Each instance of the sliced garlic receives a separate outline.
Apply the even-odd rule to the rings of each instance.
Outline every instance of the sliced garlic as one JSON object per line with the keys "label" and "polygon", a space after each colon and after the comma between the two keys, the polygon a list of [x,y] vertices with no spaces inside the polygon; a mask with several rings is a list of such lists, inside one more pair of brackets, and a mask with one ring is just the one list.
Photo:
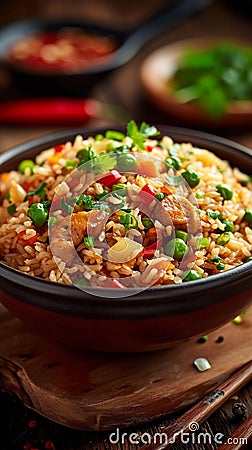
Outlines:
{"label": "sliced garlic", "polygon": [[135,257],[143,250],[143,246],[140,244],[126,237],[123,237],[115,244],[108,250],[108,260],[112,262],[119,263],[124,263],[128,261],[129,261]]}

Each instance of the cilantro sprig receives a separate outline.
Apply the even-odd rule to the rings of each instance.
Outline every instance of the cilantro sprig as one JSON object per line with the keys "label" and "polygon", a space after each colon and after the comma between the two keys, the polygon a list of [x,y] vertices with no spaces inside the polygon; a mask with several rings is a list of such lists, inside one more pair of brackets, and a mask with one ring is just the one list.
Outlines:
{"label": "cilantro sprig", "polygon": [[151,126],[144,122],[141,123],[139,128],[138,126],[134,120],[131,120],[127,125],[127,135],[132,139],[134,144],[138,146],[140,149],[144,150],[144,143],[147,138],[156,136],[160,134],[160,133],[155,126]]}

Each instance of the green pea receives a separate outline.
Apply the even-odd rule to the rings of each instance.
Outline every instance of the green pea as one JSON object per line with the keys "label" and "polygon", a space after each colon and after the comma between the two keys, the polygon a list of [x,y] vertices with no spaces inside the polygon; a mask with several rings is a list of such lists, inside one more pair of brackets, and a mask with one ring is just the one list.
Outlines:
{"label": "green pea", "polygon": [[221,223],[225,224],[225,231],[228,232],[233,232],[234,230],[234,226],[233,222],[229,221],[231,220],[225,219],[221,221],[223,222]]}
{"label": "green pea", "polygon": [[165,253],[170,256],[173,256],[174,259],[181,260],[188,252],[188,247],[184,241],[182,239],[178,238],[174,238],[166,244],[165,249]]}
{"label": "green pea", "polygon": [[96,155],[93,149],[91,148],[86,148],[88,149],[83,149],[79,150],[76,156],[80,161],[80,163],[81,165],[90,160],[94,158],[95,158]]}
{"label": "green pea", "polygon": [[172,156],[166,159],[166,165],[169,167],[171,167],[177,170],[179,170],[181,167],[181,162],[180,158],[179,158],[176,156]]}
{"label": "green pea", "polygon": [[102,141],[104,138],[105,137],[101,134],[97,134],[95,137],[95,141]]}
{"label": "green pea", "polygon": [[220,193],[224,200],[231,200],[233,196],[233,192],[231,188],[227,185],[223,184],[220,184],[216,186],[217,191]]}
{"label": "green pea", "polygon": [[204,192],[200,191],[198,191],[195,193],[195,197],[198,199],[203,199],[205,196]]}
{"label": "green pea", "polygon": [[126,172],[134,172],[136,168],[137,164],[137,161],[134,155],[128,153],[124,153],[119,156],[117,160],[117,166],[119,170],[119,171]]}
{"label": "green pea", "polygon": [[154,225],[153,221],[149,218],[143,218],[142,221],[143,224],[146,229],[149,229],[153,227]]}
{"label": "green pea", "polygon": [[30,173],[33,174],[33,171],[35,164],[33,160],[26,159],[28,160],[25,160],[21,161],[18,167],[18,171],[23,174],[24,174],[26,169],[28,168],[30,169]]}
{"label": "green pea", "polygon": [[197,186],[200,182],[200,178],[198,174],[193,170],[190,169],[183,172],[182,175],[190,187],[193,188]]}
{"label": "green pea", "polygon": [[162,201],[164,199],[165,195],[164,193],[159,193],[155,195],[155,198],[159,200],[160,201]]}
{"label": "green pea", "polygon": [[198,272],[195,270],[190,270],[187,274],[185,278],[183,280],[184,282],[196,280],[202,279],[202,275]]}
{"label": "green pea", "polygon": [[125,137],[125,135],[121,132],[114,130],[107,130],[105,134],[105,137],[108,139],[116,140],[118,141],[122,141]]}
{"label": "green pea", "polygon": [[181,239],[185,242],[187,242],[188,237],[188,233],[182,230],[176,230],[175,233],[176,237]]}
{"label": "green pea", "polygon": [[246,257],[243,261],[245,263],[252,261],[252,256],[248,256],[250,257]]}
{"label": "green pea", "polygon": [[218,245],[222,245],[223,246],[227,244],[230,240],[231,237],[230,232],[226,232],[222,233],[217,239],[216,242]]}
{"label": "green pea", "polygon": [[252,211],[250,210],[246,210],[244,215],[243,220],[248,222],[249,225],[252,224]]}
{"label": "green pea", "polygon": [[204,237],[203,238],[199,238],[197,241],[197,248],[201,249],[206,248],[209,244],[209,239]]}
{"label": "green pea", "polygon": [[48,211],[44,204],[42,203],[35,203],[31,205],[28,210],[28,217],[31,218],[32,221],[35,226],[43,226],[45,223],[48,217]]}

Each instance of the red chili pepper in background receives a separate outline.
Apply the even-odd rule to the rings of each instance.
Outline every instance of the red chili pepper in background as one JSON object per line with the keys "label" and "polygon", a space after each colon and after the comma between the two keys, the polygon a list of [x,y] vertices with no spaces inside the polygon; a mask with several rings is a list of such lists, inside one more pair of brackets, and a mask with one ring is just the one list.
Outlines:
{"label": "red chili pepper in background", "polygon": [[140,198],[146,203],[150,203],[150,196],[154,198],[156,193],[155,189],[151,186],[152,185],[147,184],[140,190],[139,194]]}
{"label": "red chili pepper in background", "polygon": [[143,258],[152,258],[154,255],[155,251],[161,247],[162,245],[162,239],[158,239],[157,241],[150,245],[144,248],[143,253]]}
{"label": "red chili pepper in background", "polygon": [[121,175],[117,170],[111,170],[109,173],[100,179],[98,181],[103,184],[104,184],[108,187],[112,186],[113,185],[118,181],[120,180],[122,176]]}

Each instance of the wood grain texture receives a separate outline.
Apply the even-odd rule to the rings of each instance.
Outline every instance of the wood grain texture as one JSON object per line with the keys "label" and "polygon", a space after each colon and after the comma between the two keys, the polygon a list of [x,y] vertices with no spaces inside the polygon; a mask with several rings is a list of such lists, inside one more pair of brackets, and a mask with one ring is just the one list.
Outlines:
{"label": "wood grain texture", "polygon": [[[96,430],[105,430],[143,423],[183,409],[200,399],[241,366],[251,359],[250,338],[251,340],[252,313],[248,314],[240,327],[232,323],[209,335],[209,340],[201,345],[194,340],[172,349],[144,354],[133,354],[127,355],[80,352],[64,348],[31,333],[26,326],[1,307],[0,312],[1,327],[0,332],[0,387],[6,391],[14,393],[27,405],[54,421],[77,429]],[[193,366],[194,359],[204,355],[210,362],[213,368],[205,372],[198,372]],[[215,343],[220,334],[225,337],[223,343]],[[239,350],[234,358],[235,348]]]}

